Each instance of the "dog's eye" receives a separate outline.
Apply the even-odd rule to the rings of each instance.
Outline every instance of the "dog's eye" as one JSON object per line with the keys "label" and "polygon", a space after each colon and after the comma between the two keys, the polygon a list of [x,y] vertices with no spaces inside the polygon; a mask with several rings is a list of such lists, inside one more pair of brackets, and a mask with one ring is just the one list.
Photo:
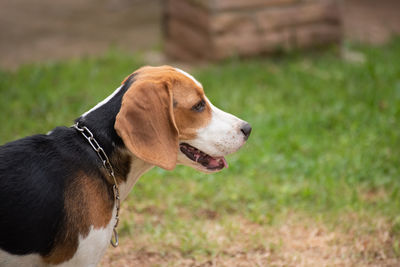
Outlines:
{"label": "dog's eye", "polygon": [[202,100],[200,101],[195,105],[192,107],[192,111],[193,110],[197,112],[202,112],[205,108],[205,102],[206,101]]}

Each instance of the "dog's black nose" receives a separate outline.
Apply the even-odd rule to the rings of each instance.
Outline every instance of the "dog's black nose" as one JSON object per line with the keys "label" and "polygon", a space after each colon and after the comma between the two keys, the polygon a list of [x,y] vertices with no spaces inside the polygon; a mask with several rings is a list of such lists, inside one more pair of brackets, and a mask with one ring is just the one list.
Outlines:
{"label": "dog's black nose", "polygon": [[241,128],[241,132],[244,134],[245,138],[246,141],[250,135],[250,134],[252,130],[252,129],[251,125],[248,123],[244,123]]}

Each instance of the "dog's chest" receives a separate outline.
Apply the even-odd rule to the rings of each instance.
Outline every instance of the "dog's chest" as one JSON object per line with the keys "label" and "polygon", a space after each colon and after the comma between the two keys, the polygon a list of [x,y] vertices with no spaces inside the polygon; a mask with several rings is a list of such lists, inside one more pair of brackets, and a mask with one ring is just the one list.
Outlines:
{"label": "dog's chest", "polygon": [[104,228],[98,229],[94,229],[92,226],[89,233],[84,239],[80,238],[79,246],[75,254],[69,261],[68,261],[55,266],[60,267],[94,266],[96,266],[105,252],[110,243],[111,237],[112,237],[113,227],[115,223],[114,216],[113,217],[109,224]]}
{"label": "dog's chest", "polygon": [[79,245],[77,250],[73,257],[70,260],[54,266],[61,267],[81,267],[87,266],[92,267],[97,266],[102,257],[110,243],[115,223],[116,208],[114,207],[111,219],[109,223],[103,228],[95,228],[91,225],[89,233],[85,238],[79,237]]}

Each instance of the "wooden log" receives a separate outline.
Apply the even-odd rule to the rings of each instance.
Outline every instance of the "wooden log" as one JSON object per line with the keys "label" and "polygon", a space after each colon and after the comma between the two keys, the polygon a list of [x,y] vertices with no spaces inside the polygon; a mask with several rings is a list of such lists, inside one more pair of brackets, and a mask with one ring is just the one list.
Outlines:
{"label": "wooden log", "polygon": [[206,51],[210,49],[210,41],[208,36],[202,32],[193,28],[188,24],[181,20],[174,18],[170,18],[169,21],[167,30],[168,34],[167,40],[174,41],[174,43],[179,44],[183,48],[187,49],[196,55],[203,57]]}
{"label": "wooden log", "polygon": [[292,30],[288,29],[282,29],[280,30],[266,32],[264,32],[261,38],[262,45],[261,49],[263,53],[270,53],[280,51],[285,51],[289,50],[293,48],[292,37]]}
{"label": "wooden log", "polygon": [[314,25],[300,26],[296,27],[294,31],[294,39],[293,39],[295,47],[299,49],[305,48],[332,43],[337,43],[340,39],[341,33],[341,29],[337,26],[325,23],[319,23]]}
{"label": "wooden log", "polygon": [[164,44],[164,48],[166,53],[168,57],[175,59],[186,61],[193,61],[197,59],[202,56],[196,54],[179,44],[172,40],[166,40]]}
{"label": "wooden log", "polygon": [[257,26],[256,22],[254,18],[251,14],[245,13],[227,12],[222,13],[218,13],[213,16],[211,20],[210,25],[212,33],[220,34],[236,32],[248,31],[252,32],[256,30]]}
{"label": "wooden log", "polygon": [[178,19],[184,23],[188,23],[191,27],[198,28],[204,32],[208,32],[210,28],[210,23],[209,12],[207,9],[201,8],[193,4],[186,0],[170,0],[166,8],[167,16],[176,19]]}
{"label": "wooden log", "polygon": [[186,60],[193,60],[194,58],[221,59],[235,55],[246,56],[298,48],[300,49],[322,44],[335,43],[339,41],[341,37],[340,15],[337,0],[167,0],[166,13],[166,40],[165,49],[170,56]]}
{"label": "wooden log", "polygon": [[254,33],[250,32],[242,32],[239,34],[228,34],[216,36],[212,37],[213,45],[213,54],[212,56],[216,59],[220,59],[236,55],[241,55],[246,56],[255,55],[261,51],[261,43],[260,36]]}
{"label": "wooden log", "polygon": [[226,10],[236,10],[253,8],[261,8],[275,6],[283,5],[287,5],[295,3],[300,2],[300,0],[214,0],[214,2],[210,7],[215,10],[217,11]]}
{"label": "wooden log", "polygon": [[260,29],[267,31],[273,30],[285,27],[294,26],[301,24],[304,24],[320,22],[330,22],[334,24],[339,24],[339,10],[335,6],[332,1],[319,1],[294,6],[261,10],[255,14],[256,19]]}

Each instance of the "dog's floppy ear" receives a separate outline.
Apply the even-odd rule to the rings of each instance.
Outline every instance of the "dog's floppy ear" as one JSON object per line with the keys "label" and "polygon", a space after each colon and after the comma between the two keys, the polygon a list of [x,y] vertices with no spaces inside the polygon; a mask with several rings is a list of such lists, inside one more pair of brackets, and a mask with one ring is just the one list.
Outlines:
{"label": "dog's floppy ear", "polygon": [[177,159],[177,155],[179,147],[178,140],[178,131],[174,120],[173,111],[173,101],[172,94],[167,83],[163,82],[141,81],[136,81],[130,87],[123,97],[121,108],[116,118],[115,127],[117,133],[122,139],[126,147],[135,155],[139,158],[145,161],[165,169],[170,170],[174,169]]}

